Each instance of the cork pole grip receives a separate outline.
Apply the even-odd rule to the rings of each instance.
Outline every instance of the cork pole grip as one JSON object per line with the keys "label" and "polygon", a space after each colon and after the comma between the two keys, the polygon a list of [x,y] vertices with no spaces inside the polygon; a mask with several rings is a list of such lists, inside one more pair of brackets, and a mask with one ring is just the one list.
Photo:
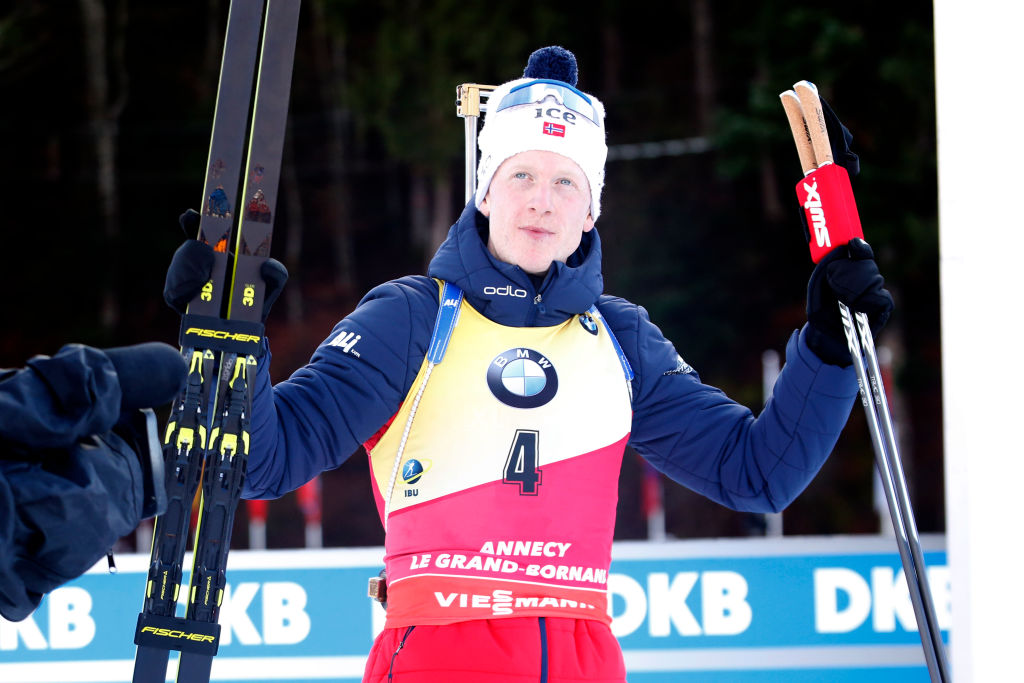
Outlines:
{"label": "cork pole grip", "polygon": [[792,90],[787,90],[779,96],[786,113],[793,137],[798,153],[802,169],[805,175],[817,168],[816,160],[808,127],[804,117],[800,101],[796,93]]}
{"label": "cork pole grip", "polygon": [[800,81],[793,86],[802,106],[815,157],[819,166],[834,162],[824,117],[816,85],[808,81]]}

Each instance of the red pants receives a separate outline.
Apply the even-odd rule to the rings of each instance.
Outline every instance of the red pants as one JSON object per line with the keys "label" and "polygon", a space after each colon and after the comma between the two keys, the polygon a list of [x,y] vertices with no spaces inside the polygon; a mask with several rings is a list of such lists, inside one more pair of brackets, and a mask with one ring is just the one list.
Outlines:
{"label": "red pants", "polygon": [[367,661],[363,683],[564,683],[573,682],[604,683],[624,683],[626,679],[621,648],[607,625],[594,620],[525,617],[469,621],[441,626],[421,626],[386,629],[377,637]]}

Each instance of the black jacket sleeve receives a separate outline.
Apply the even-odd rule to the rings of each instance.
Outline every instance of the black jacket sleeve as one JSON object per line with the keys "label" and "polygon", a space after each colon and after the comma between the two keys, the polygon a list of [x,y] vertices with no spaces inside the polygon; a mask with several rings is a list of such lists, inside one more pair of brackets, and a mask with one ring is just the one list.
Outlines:
{"label": "black jacket sleeve", "polygon": [[0,372],[0,615],[15,622],[29,616],[46,593],[81,574],[102,558],[117,540],[135,529],[142,515],[142,472],[136,452],[111,429],[118,417],[121,397],[116,374],[106,355],[97,350],[76,345],[65,347],[52,358],[36,357],[23,369]]}

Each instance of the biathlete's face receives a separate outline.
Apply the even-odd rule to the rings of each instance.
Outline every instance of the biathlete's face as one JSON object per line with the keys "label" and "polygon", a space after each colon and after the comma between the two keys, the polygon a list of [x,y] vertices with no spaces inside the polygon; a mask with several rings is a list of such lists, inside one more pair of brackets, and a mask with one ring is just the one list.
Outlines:
{"label": "biathlete's face", "polygon": [[590,214],[591,195],[588,180],[577,164],[565,156],[549,151],[524,151],[504,161],[495,172],[479,211],[489,218],[490,226],[488,249],[498,260],[520,266],[527,273],[540,275],[548,270],[553,261],[565,261],[579,246],[582,234],[594,228],[594,221]]}

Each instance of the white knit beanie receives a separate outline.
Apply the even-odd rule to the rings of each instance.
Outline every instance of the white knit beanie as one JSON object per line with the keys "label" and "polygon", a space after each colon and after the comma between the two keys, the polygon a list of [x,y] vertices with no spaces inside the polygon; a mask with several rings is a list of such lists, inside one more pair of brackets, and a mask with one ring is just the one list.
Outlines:
{"label": "white knit beanie", "polygon": [[[530,56],[523,78],[508,82],[496,88],[488,99],[487,112],[478,140],[481,157],[477,172],[476,208],[480,206],[486,196],[494,173],[505,160],[521,152],[535,150],[556,152],[574,161],[588,178],[591,195],[590,215],[595,221],[600,213],[600,198],[604,183],[604,167],[607,155],[604,121],[605,113],[603,104],[596,98],[575,89],[578,74],[575,56],[563,48],[555,46],[539,49]],[[531,95],[528,100],[499,110],[503,100],[511,94],[528,88]],[[568,86],[571,100],[561,96],[566,92],[562,86]],[[583,113],[574,110],[573,106],[589,110]]]}

